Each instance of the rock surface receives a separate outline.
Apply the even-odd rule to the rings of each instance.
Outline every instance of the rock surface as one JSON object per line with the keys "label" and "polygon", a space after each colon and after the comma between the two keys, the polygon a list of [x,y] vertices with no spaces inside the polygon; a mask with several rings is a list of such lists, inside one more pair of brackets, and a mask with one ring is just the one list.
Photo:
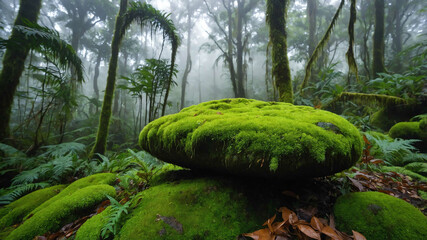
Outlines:
{"label": "rock surface", "polygon": [[304,106],[296,106],[287,103],[269,102],[238,98],[210,101],[186,108],[178,113],[162,117],[148,124],[141,132],[139,142],[143,149],[164,161],[188,168],[214,171],[236,175],[244,175],[254,177],[278,178],[291,179],[296,178],[326,176],[341,171],[350,167],[360,158],[363,144],[358,130],[348,121],[333,113]]}
{"label": "rock surface", "polygon": [[366,238],[371,240],[394,239],[424,239],[427,235],[427,218],[416,208],[403,200],[378,192],[360,192],[348,194],[338,198],[337,202],[334,207],[334,212],[336,219],[337,228],[351,234],[352,228],[363,234]]}

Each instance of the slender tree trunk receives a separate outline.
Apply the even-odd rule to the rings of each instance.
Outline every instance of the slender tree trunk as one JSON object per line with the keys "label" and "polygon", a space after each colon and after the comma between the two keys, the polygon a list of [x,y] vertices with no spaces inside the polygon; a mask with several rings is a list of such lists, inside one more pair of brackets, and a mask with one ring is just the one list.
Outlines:
{"label": "slender tree trunk", "polygon": [[267,0],[267,21],[269,26],[270,34],[270,40],[272,44],[272,60],[273,66],[272,73],[275,80],[275,85],[278,91],[279,95],[279,101],[293,103],[293,93],[289,63],[287,52],[286,14],[289,0]]}
{"label": "slender tree trunk", "polygon": [[231,7],[231,0],[229,0],[228,3],[227,13],[228,17],[228,26],[227,47],[227,56],[226,56],[228,64],[230,75],[230,79],[232,83],[233,90],[235,97],[239,97],[239,93],[238,88],[236,81],[236,74],[233,59],[233,44],[232,40],[233,34],[232,35],[233,29],[234,23],[233,23]]}
{"label": "slender tree trunk", "polygon": [[244,80],[243,61],[243,52],[244,48],[242,40],[243,23],[244,11],[244,1],[240,0],[238,1],[237,12],[237,17],[236,38],[236,56],[237,78],[237,94],[239,94],[235,97],[239,97],[244,98],[245,96]]}
{"label": "slender tree trunk", "polygon": [[395,0],[394,7],[394,30],[392,36],[392,45],[395,55],[393,62],[394,71],[401,73],[403,68],[402,59],[400,55],[399,54],[403,49],[403,44],[402,37],[403,33],[402,14],[402,6],[405,1],[406,4],[406,1],[400,0]]}
{"label": "slender tree trunk", "polygon": [[[20,47],[7,47],[3,60],[3,68],[0,74],[0,141],[10,136],[10,132],[9,125],[14,96],[21,76],[24,69],[25,61],[30,49],[24,45]],[[26,19],[32,22],[37,22],[38,17],[41,7],[41,0],[20,0],[20,7],[15,21],[14,26],[23,25],[23,20]],[[12,33],[9,39],[12,41],[22,38],[22,34],[13,28]]]}
{"label": "slender tree trunk", "polygon": [[185,106],[185,94],[188,76],[190,72],[192,67],[191,52],[191,38],[192,24],[190,10],[190,3],[188,0],[187,5],[187,56],[186,65],[183,76],[182,80],[181,93],[181,100],[180,109],[183,109]]}
{"label": "slender tree trunk", "polygon": [[385,72],[384,57],[385,42],[384,37],[385,39],[384,33],[385,29],[384,24],[384,11],[385,5],[384,0],[375,0],[375,26],[373,40],[373,77],[378,77],[378,73]]}
{"label": "slender tree trunk", "polygon": [[[99,71],[100,65],[102,58],[100,53],[98,53],[98,54],[94,71],[93,86],[94,91],[96,100],[98,101],[99,99],[99,92],[98,83]],[[97,115],[99,108],[98,110],[98,106],[96,103],[95,108],[95,112]]]}
{"label": "slender tree trunk", "polygon": [[96,141],[94,146],[89,157],[93,157],[94,153],[104,154],[106,150],[107,139],[109,127],[110,120],[112,112],[112,105],[114,94],[116,78],[117,65],[118,61],[119,47],[121,38],[120,34],[123,21],[123,16],[127,9],[128,0],[120,0],[120,9],[118,14],[116,18],[115,29],[111,47],[112,50],[110,59],[107,79],[107,83],[105,91],[98,129]]}
{"label": "slender tree trunk", "polygon": [[[308,55],[309,53],[308,60],[313,53],[315,49],[317,40],[316,39],[316,31],[317,25],[316,27],[317,20],[316,22],[317,12],[317,1],[315,0],[307,0],[307,13],[309,28],[308,49]],[[311,68],[311,74],[310,81],[312,82],[316,75],[316,71],[315,68]]]}

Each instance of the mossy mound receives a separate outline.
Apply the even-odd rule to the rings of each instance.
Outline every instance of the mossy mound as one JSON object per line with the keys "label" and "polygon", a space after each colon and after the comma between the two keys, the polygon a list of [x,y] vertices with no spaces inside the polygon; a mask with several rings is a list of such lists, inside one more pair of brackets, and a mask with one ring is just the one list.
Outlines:
{"label": "mossy mound", "polygon": [[366,237],[366,239],[373,240],[394,239],[398,240],[407,239],[424,239],[427,235],[427,218],[420,211],[410,204],[402,200],[383,193],[375,192],[359,192],[345,195],[337,199],[334,209],[336,220],[337,228],[350,234],[352,229],[356,229]]}
{"label": "mossy mound", "polygon": [[33,215],[39,211],[46,208],[51,204],[65,197],[69,196],[73,194],[78,190],[92,185],[107,184],[112,184],[116,179],[116,175],[112,173],[98,173],[100,174],[96,174],[83,178],[77,180],[72,183],[57,195],[51,198],[32,211],[31,212],[26,218]]}
{"label": "mossy mound", "polygon": [[267,201],[254,201],[259,195],[237,190],[233,183],[222,180],[200,178],[166,183],[156,186],[142,192],[134,199],[134,203],[139,203],[129,216],[115,239],[148,239],[152,240],[161,239],[208,239],[222,240],[235,239],[239,234],[256,230],[280,205]]}
{"label": "mossy mound", "polygon": [[100,239],[102,228],[107,224],[109,219],[109,215],[111,212],[111,206],[110,206],[100,213],[92,217],[85,222],[78,230],[75,237],[75,240],[89,240]]}
{"label": "mossy mound", "polygon": [[359,132],[353,125],[343,118],[333,113],[305,106],[295,106],[289,103],[269,102],[238,98],[218,100],[203,103],[183,109],[178,113],[162,117],[148,124],[141,132],[139,142],[143,149],[162,160],[168,162],[188,168],[209,170],[237,175],[243,175],[255,177],[282,178],[316,177],[329,175],[343,170],[350,167],[360,158],[363,144]]}
{"label": "mossy mound", "polygon": [[418,148],[420,150],[426,153],[427,149],[427,130],[424,125],[423,121],[419,121],[421,122],[400,122],[391,127],[389,131],[389,135],[393,138],[412,139],[417,139],[421,140],[421,142],[415,143],[414,146]]}
{"label": "mossy mound", "polygon": [[115,196],[116,192],[114,187],[104,184],[94,185],[82,188],[69,195],[63,197],[36,212],[33,216],[29,217],[25,222],[16,229],[10,233],[6,240],[12,240],[33,239],[35,236],[42,235],[49,231],[53,232],[59,230],[63,225],[73,221],[78,218],[91,212],[95,206],[107,198],[106,195]]}
{"label": "mossy mound", "polygon": [[21,222],[24,217],[34,209],[40,205],[47,200],[58,194],[62,190],[65,188],[65,185],[58,185],[47,188],[38,190],[24,196],[1,209],[5,212],[5,215],[1,217],[0,222],[0,229],[3,229],[14,224]]}

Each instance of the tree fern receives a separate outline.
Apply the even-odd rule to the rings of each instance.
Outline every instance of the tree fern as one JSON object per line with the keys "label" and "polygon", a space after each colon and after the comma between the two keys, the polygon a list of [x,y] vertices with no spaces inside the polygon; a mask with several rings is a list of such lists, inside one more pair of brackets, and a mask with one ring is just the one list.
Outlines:
{"label": "tree fern", "polygon": [[48,157],[57,158],[71,154],[76,155],[76,156],[80,154],[85,153],[86,149],[86,145],[80,143],[74,142],[66,142],[68,143],[63,143],[56,145],[50,145],[42,147],[47,150],[41,155],[39,156],[44,157]]}

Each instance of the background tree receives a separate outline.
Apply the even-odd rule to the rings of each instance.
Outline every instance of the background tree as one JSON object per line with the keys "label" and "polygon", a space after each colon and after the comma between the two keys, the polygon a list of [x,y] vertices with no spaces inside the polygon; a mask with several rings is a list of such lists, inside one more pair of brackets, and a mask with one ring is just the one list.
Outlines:
{"label": "background tree", "polygon": [[385,72],[384,55],[385,44],[384,33],[385,29],[384,22],[385,17],[384,13],[385,9],[385,5],[384,0],[375,0],[375,23],[373,39],[373,77],[379,77],[378,73]]}
{"label": "background tree", "polygon": [[267,0],[267,22],[269,26],[270,30],[270,40],[272,44],[272,63],[273,65],[272,72],[274,79],[276,88],[278,89],[279,97],[279,101],[293,103],[293,92],[289,62],[287,54],[287,44],[286,21],[286,14],[289,1],[273,0]]}
{"label": "background tree", "polygon": [[[24,69],[25,60],[31,47],[27,46],[18,47],[8,46],[3,59],[3,67],[0,76],[0,120],[0,141],[10,136],[10,132],[9,125],[14,95],[19,82],[19,80]],[[36,24],[41,6],[41,0],[21,0],[19,11],[14,23],[15,26],[25,25],[26,20]],[[13,27],[12,33],[9,39],[11,41],[17,41],[23,38],[23,34]]]}
{"label": "background tree", "polygon": [[[111,56],[109,66],[106,89],[99,123],[97,136],[95,144],[91,152],[91,157],[95,153],[105,154],[107,139],[111,114],[113,97],[115,88],[116,74],[120,43],[124,36],[126,31],[132,23],[136,21],[142,26],[147,23],[149,23],[153,26],[155,30],[159,29],[163,30],[164,35],[168,37],[172,46],[172,60],[170,76],[167,86],[169,89],[172,80],[174,63],[177,49],[179,44],[179,39],[175,31],[175,28],[173,24],[167,17],[167,15],[162,13],[155,9],[151,5],[144,3],[131,3],[131,7],[128,9],[128,0],[121,0],[119,12],[116,18],[115,29],[111,47]],[[164,115],[164,110],[167,99],[168,91],[167,88],[165,95],[165,99],[162,112]]]}

